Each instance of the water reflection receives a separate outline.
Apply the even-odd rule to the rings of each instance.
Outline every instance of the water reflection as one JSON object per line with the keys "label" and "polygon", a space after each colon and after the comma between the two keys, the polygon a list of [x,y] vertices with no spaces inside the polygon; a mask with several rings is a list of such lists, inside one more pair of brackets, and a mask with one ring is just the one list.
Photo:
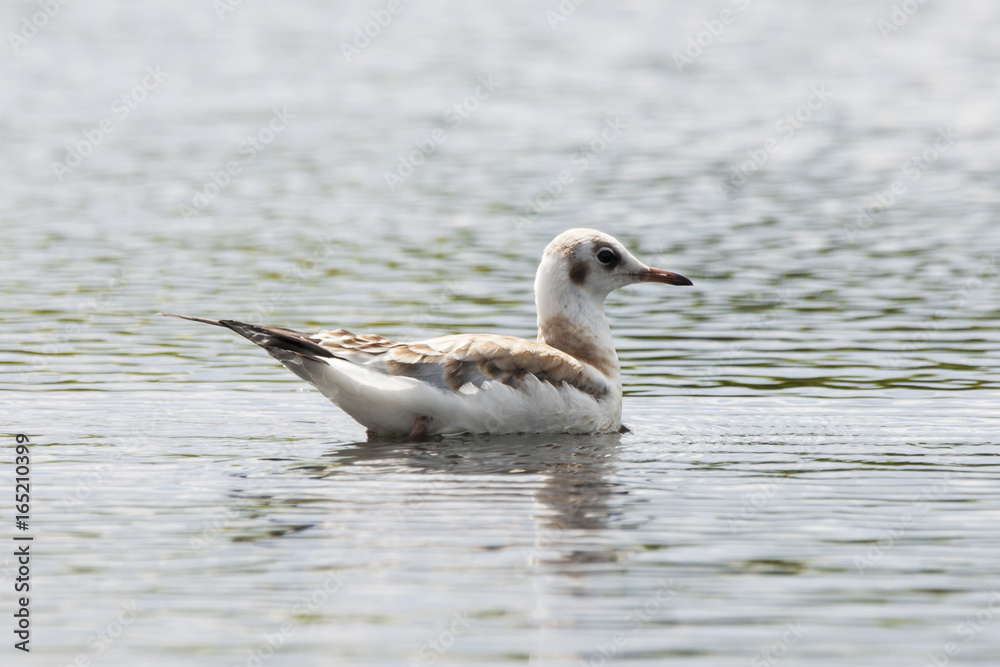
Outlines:
{"label": "water reflection", "polygon": [[[594,622],[594,609],[583,615],[575,599],[603,595],[594,582],[595,569],[618,571],[630,548],[615,537],[627,510],[633,515],[628,489],[616,480],[622,447],[620,433],[592,436],[548,435],[463,436],[420,443],[378,440],[340,444],[318,459],[299,461],[277,469],[254,483],[273,488],[287,486],[281,477],[294,476],[320,484],[291,480],[291,488],[309,488],[286,498],[280,493],[231,492],[246,520],[229,537],[234,541],[269,540],[297,535],[308,528],[321,539],[330,537],[331,526],[343,524],[353,533],[333,539],[324,566],[360,572],[380,567],[379,561],[404,558],[417,543],[426,551],[429,541],[480,543],[479,529],[486,534],[505,531],[507,544],[480,546],[485,558],[510,576],[530,578],[531,582],[521,603],[523,618],[535,631],[531,655],[547,664],[588,655],[590,643],[567,642],[567,630]],[[424,567],[448,568],[440,553],[431,563],[412,567],[418,572]],[[316,520],[309,525],[298,519],[311,510]],[[368,488],[368,495],[358,498],[358,488]],[[366,544],[365,553],[356,552],[357,544]],[[475,598],[462,595],[464,606]],[[605,623],[618,623],[616,615]]]}
{"label": "water reflection", "polygon": [[[608,434],[591,436],[534,434],[494,436],[462,436],[420,443],[379,440],[348,443],[327,453],[322,461],[300,462],[281,470],[279,474],[292,473],[333,483],[342,482],[354,471],[391,477],[383,495],[372,503],[396,506],[395,515],[404,519],[413,515],[436,516],[437,505],[461,499],[487,504],[532,501],[531,518],[535,526],[531,542],[522,547],[527,560],[571,566],[578,563],[609,562],[618,558],[614,547],[600,536],[620,510],[612,500],[615,494],[627,495],[612,478],[616,470],[621,444],[621,434]],[[324,501],[316,498],[280,498],[268,493],[254,493],[242,490],[230,493],[243,509],[267,516],[274,504],[293,506]],[[269,529],[261,538],[302,531],[306,526],[297,523],[285,530]],[[481,477],[481,483],[470,482],[469,477]]]}
{"label": "water reflection", "polygon": [[[408,491],[394,502],[402,503],[403,511],[419,511],[443,523],[447,521],[434,506],[458,495],[467,501],[472,477],[483,478],[478,486],[486,495],[477,497],[481,512],[510,494],[531,495],[532,535],[521,541],[519,570],[526,566],[531,579],[528,619],[536,634],[529,650],[531,664],[575,664],[592,650],[588,642],[566,641],[566,630],[593,622],[594,610],[581,615],[578,597],[599,595],[593,576],[596,568],[623,560],[623,546],[615,537],[615,521],[624,514],[622,506],[629,491],[613,479],[619,466],[622,443],[620,433],[591,436],[556,435],[468,436],[418,444],[383,442],[360,442],[329,452],[327,466],[307,466],[310,475],[335,481],[345,467],[384,464],[413,478]],[[539,477],[538,481],[523,487],[503,483],[527,476]],[[467,503],[461,511],[475,516],[477,509]],[[519,516],[510,515],[511,522],[516,523]],[[605,623],[617,623],[609,617]]]}
{"label": "water reflection", "polygon": [[[417,475],[405,496],[397,500],[411,509],[449,497],[454,490],[467,491],[467,476],[492,476],[488,489],[497,490],[496,481],[507,476],[535,475],[542,479],[533,485],[535,536],[534,545],[525,551],[528,556],[549,562],[576,563],[613,560],[615,555],[594,539],[604,530],[615,511],[610,499],[617,484],[609,480],[616,468],[621,442],[620,434],[588,436],[533,435],[467,436],[418,444],[381,441],[357,442],[327,454],[329,465],[304,467],[316,477],[335,477],[345,466],[391,463],[395,468]],[[429,482],[424,475],[434,475]]]}

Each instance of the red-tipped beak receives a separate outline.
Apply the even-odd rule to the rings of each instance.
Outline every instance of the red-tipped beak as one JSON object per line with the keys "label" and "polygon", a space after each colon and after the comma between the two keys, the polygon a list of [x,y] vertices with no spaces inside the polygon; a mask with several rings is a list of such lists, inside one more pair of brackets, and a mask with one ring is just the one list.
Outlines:
{"label": "red-tipped beak", "polygon": [[693,285],[692,281],[682,275],[672,272],[654,268],[649,268],[647,272],[639,274],[639,280],[643,282],[653,282],[664,283],[674,285]]}

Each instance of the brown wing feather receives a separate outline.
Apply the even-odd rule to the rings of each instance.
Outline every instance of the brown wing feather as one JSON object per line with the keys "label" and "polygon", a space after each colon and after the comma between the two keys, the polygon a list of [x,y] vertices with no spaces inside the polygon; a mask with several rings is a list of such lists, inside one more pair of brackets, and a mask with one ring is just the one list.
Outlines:
{"label": "brown wing feather", "polygon": [[399,343],[377,335],[360,335],[340,329],[333,331],[322,331],[309,337],[338,357],[381,368],[389,374],[413,377],[455,393],[468,383],[478,387],[490,379],[517,388],[529,373],[541,381],[556,385],[567,384],[596,397],[605,396],[609,390],[608,384],[600,375],[570,355],[544,344],[509,336],[460,334],[411,343]]}

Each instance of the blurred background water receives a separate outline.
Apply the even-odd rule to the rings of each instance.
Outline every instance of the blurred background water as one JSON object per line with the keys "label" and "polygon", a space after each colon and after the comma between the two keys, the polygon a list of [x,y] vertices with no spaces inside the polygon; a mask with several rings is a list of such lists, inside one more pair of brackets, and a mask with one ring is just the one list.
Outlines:
{"label": "blurred background water", "polygon": [[[38,664],[359,665],[855,665],[995,664],[1000,647],[1000,517],[998,423],[1000,212],[997,5],[985,2],[567,2],[447,3],[186,1],[153,3],[7,2],[1,11],[0,186],[0,408],[6,433],[28,433],[33,443],[33,658]],[[418,446],[363,442],[363,430],[259,350],[225,332],[154,317],[159,310],[278,324],[302,330],[342,327],[406,339],[477,330],[534,337],[533,273],[546,242],[571,226],[592,226],[617,236],[647,263],[690,276],[695,288],[633,287],[611,296],[608,309],[622,360],[630,434],[612,437],[462,438]],[[0,562],[5,608],[12,608],[13,558]]]}

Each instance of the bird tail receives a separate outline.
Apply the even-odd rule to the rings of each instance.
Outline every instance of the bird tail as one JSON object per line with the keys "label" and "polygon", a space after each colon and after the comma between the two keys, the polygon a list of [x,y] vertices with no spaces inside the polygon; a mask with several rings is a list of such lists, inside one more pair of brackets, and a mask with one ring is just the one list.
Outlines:
{"label": "bird tail", "polygon": [[204,318],[166,313],[158,313],[158,315],[173,317],[228,328],[268,351],[273,356],[284,362],[288,359],[287,352],[314,361],[336,357],[331,351],[325,348],[316,340],[303,333],[288,329],[255,325],[233,320],[215,320]]}

